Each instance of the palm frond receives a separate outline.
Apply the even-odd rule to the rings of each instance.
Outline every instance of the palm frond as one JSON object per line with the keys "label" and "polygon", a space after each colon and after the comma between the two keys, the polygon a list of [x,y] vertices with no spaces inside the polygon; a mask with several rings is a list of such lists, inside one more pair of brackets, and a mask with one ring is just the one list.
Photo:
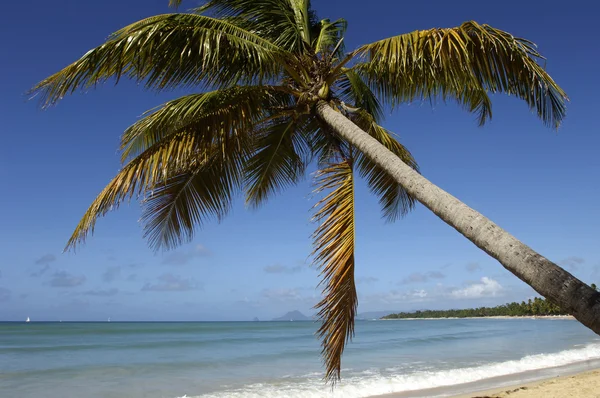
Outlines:
{"label": "palm frond", "polygon": [[121,141],[122,161],[138,155],[161,140],[186,129],[190,129],[197,132],[204,131],[208,133],[222,130],[248,132],[252,130],[257,123],[277,109],[291,106],[292,98],[282,87],[262,86],[236,86],[221,90],[185,96],[165,103],[158,110],[150,111],[141,119],[126,130],[123,135]]}
{"label": "palm frond", "polygon": [[302,39],[306,44],[310,45],[311,41],[311,25],[312,27],[310,4],[310,0],[288,0],[291,6],[294,13],[295,21],[299,34]]}
{"label": "palm frond", "polygon": [[159,141],[147,149],[124,166],[102,191],[92,203],[78,224],[67,244],[67,249],[74,248],[79,243],[83,243],[89,233],[93,233],[97,219],[112,210],[116,210],[123,201],[129,200],[135,196],[143,198],[149,193],[187,170],[207,162],[219,153],[223,156],[232,153],[248,153],[251,143],[249,136],[243,132],[222,130],[216,131],[200,130],[202,131],[185,130],[172,135],[165,139]]}
{"label": "palm frond", "polygon": [[383,110],[380,102],[376,95],[372,91],[368,84],[364,82],[361,76],[351,69],[347,69],[338,82],[340,89],[340,98],[352,106],[362,109],[372,116],[378,124],[383,118]]}
{"label": "palm frond", "polygon": [[182,86],[209,85],[223,87],[238,83],[250,83],[265,78],[277,77],[282,71],[281,59],[283,51],[274,44],[258,35],[226,21],[195,14],[166,14],[145,19],[130,25],[111,35],[106,43],[86,53],[82,58],[46,79],[33,88],[31,92],[41,94],[42,102],[47,105],[52,104],[78,89],[87,89],[114,77],[117,81],[123,76],[145,82],[145,87],[160,90]]}
{"label": "palm frond", "polygon": [[317,306],[322,323],[318,331],[322,341],[322,353],[326,367],[326,379],[334,383],[340,379],[341,359],[346,344],[354,334],[354,322],[358,301],[354,280],[355,250],[354,197],[354,183],[351,160],[341,159],[319,170],[316,177],[317,193],[328,191],[327,195],[317,203],[314,220],[320,224],[313,235],[314,261],[321,271],[324,297]]}
{"label": "palm frond", "polygon": [[156,250],[161,249],[172,249],[183,243],[191,241],[194,236],[195,229],[209,219],[214,218],[220,221],[230,210],[234,195],[240,191],[243,178],[243,165],[247,157],[245,153],[237,148],[230,148],[230,153],[215,151],[206,160],[174,173],[148,192],[142,203],[143,209],[141,221],[144,226],[144,238],[148,239],[150,246]]}
{"label": "palm frond", "polygon": [[365,62],[358,64],[354,67],[380,95],[395,104],[416,99],[455,98],[469,109],[479,112],[480,124],[491,116],[490,102],[486,93],[502,92],[523,99],[548,126],[558,127],[565,116],[567,96],[537,61],[543,59],[536,49],[534,44],[524,39],[514,37],[508,33],[486,25],[481,25],[471,21],[454,28],[418,31],[381,40],[358,48],[354,54],[362,56]]}
{"label": "palm frond", "polygon": [[314,18],[314,13],[310,7],[310,1],[306,0],[210,0],[196,10],[201,13],[208,12],[218,18],[223,18],[235,20],[236,24],[259,35],[268,39],[281,48],[291,52],[301,52],[307,49],[307,45],[310,45],[310,40],[305,39],[310,30],[306,30],[305,23],[309,28]]}
{"label": "palm frond", "polygon": [[[379,202],[382,208],[383,217],[391,222],[395,221],[405,215],[414,208],[415,200],[411,195],[386,172],[379,166],[363,154],[359,152],[356,156],[356,166],[361,176],[365,178],[371,191],[379,198]],[[349,115],[350,119],[358,126],[377,140],[401,159],[405,163],[417,171],[418,171],[418,165],[410,152],[394,138],[394,134],[377,124],[372,116],[364,110],[360,110]]]}
{"label": "palm frond", "polygon": [[246,203],[253,207],[257,207],[261,204],[271,195],[297,183],[303,178],[306,167],[310,159],[310,149],[307,139],[306,126],[311,121],[304,117],[299,117],[293,114],[274,118],[265,123],[255,131],[255,145],[253,149],[253,153],[246,166]]}
{"label": "palm frond", "polygon": [[[328,19],[324,19],[313,26],[313,30],[315,31],[312,36],[313,37],[312,46],[316,54],[323,53],[328,53],[332,56],[338,56],[344,53],[344,46],[340,45],[347,28],[347,21],[341,18],[332,22]],[[335,51],[332,55],[331,53]]]}
{"label": "palm frond", "polygon": [[202,160],[202,156],[197,156],[200,147],[197,136],[188,132],[181,132],[167,141],[162,141],[154,145],[124,166],[95,199],[87,210],[75,229],[67,244],[66,249],[73,248],[79,243],[84,243],[89,232],[93,233],[97,219],[112,210],[117,209],[122,202],[131,199],[134,195],[138,196],[157,185],[167,177],[167,169],[184,168],[193,162]]}

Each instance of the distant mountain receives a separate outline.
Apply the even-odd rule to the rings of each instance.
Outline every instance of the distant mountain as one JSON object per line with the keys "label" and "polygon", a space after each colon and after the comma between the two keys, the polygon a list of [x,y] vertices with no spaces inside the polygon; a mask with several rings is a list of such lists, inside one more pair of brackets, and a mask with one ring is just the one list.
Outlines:
{"label": "distant mountain", "polygon": [[255,322],[259,322],[260,321],[258,317],[254,317],[253,320]]}
{"label": "distant mountain", "polygon": [[277,318],[274,318],[273,321],[307,321],[312,319],[308,317],[307,317],[297,310],[295,310],[289,312],[282,316]]}

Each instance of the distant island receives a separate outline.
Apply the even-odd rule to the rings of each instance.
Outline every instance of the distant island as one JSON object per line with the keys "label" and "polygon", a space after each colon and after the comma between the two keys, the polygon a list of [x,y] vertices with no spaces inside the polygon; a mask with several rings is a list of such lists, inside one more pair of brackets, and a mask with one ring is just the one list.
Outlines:
{"label": "distant island", "polygon": [[295,310],[289,312],[282,316],[277,318],[274,318],[273,321],[308,321],[312,319],[308,317],[307,317],[297,310]]}
{"label": "distant island", "polygon": [[542,298],[537,297],[532,300],[524,301],[520,303],[513,302],[494,307],[485,307],[465,309],[437,310],[426,310],[410,312],[402,312],[384,316],[380,319],[414,319],[437,318],[460,318],[489,317],[506,316],[510,317],[529,316],[547,316],[570,315],[556,305]]}

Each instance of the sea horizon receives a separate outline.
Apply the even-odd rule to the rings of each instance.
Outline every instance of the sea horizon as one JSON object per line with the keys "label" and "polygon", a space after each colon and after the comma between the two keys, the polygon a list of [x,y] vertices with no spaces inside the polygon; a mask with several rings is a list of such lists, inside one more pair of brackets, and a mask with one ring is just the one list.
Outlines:
{"label": "sea horizon", "polygon": [[214,398],[231,397],[367,397],[390,393],[416,397],[433,387],[441,397],[499,379],[498,383],[517,378],[528,380],[551,372],[558,367],[564,372],[574,368],[600,365],[600,338],[578,323],[568,319],[520,318],[462,319],[412,320],[404,322],[357,321],[357,334],[346,350],[342,364],[342,380],[334,390],[325,384],[315,321],[115,321],[64,321],[0,322],[0,390],[11,391],[21,397],[63,397],[75,391],[84,391],[86,397]]}

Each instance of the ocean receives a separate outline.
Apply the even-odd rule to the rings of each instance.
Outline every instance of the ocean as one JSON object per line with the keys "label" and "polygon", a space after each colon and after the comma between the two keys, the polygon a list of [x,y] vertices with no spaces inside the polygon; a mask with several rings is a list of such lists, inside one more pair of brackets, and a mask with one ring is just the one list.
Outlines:
{"label": "ocean", "polygon": [[355,339],[349,345],[343,358],[342,382],[334,389],[324,384],[319,342],[315,336],[317,323],[308,322],[89,323],[0,323],[0,396],[25,398],[110,397],[179,398],[266,397],[306,398],[317,397],[365,397],[395,392],[405,396],[446,396],[473,389],[482,383],[499,384],[532,379],[577,369],[598,367],[600,363],[600,338],[577,322],[569,319],[445,319],[441,320],[357,321]]}

